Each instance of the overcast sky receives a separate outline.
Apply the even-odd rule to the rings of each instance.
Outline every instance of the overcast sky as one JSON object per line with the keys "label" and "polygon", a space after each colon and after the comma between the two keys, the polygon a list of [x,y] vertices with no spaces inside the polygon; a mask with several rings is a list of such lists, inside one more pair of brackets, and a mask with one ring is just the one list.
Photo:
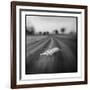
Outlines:
{"label": "overcast sky", "polygon": [[50,17],[46,16],[48,17],[44,16],[26,16],[26,27],[28,28],[32,26],[34,27],[36,32],[41,32],[39,31],[43,32],[46,31],[53,32],[54,29],[56,29],[60,31],[60,29],[64,27],[65,29],[66,27],[66,31],[67,33],[71,31],[75,31],[76,33],[76,18],[72,17]]}

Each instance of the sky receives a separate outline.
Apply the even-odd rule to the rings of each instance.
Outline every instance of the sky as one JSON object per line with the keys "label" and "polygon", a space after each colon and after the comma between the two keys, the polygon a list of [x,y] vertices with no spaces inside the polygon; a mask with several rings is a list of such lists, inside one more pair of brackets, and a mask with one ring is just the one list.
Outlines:
{"label": "sky", "polygon": [[35,28],[35,32],[41,32],[39,31],[43,32],[48,31],[51,33],[56,29],[60,32],[61,28],[65,28],[66,29],[66,33],[68,33],[72,31],[76,32],[76,18],[74,17],[64,17],[58,16],[60,17],[55,17],[51,16],[53,17],[49,16],[26,16],[26,26],[28,29],[33,26]]}

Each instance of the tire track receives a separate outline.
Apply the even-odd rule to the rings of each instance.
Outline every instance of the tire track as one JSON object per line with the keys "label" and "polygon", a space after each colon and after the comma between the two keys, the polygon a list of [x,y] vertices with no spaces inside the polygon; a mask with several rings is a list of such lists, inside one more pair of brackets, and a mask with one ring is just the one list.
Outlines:
{"label": "tire track", "polygon": [[57,38],[55,38],[56,42],[60,45],[63,52],[67,54],[67,56],[70,56],[71,58],[75,58],[75,54],[74,56],[72,51],[67,44],[66,44],[62,41]]}
{"label": "tire track", "polygon": [[[30,46],[31,46],[37,43],[46,39],[47,37],[47,36],[43,38],[39,40],[38,40],[28,43],[29,42],[26,43],[27,47]],[[37,37],[38,39],[38,36]]]}
{"label": "tire track", "polygon": [[26,48],[26,52],[28,52],[34,49],[38,46],[49,39],[48,38],[47,36],[45,39],[41,40],[38,42],[29,46]]}
{"label": "tire track", "polygon": [[[40,56],[40,53],[42,51],[42,52],[45,52],[47,49],[50,49],[54,47],[54,41],[52,37],[49,37],[50,40],[48,41],[48,43],[46,43],[46,45],[43,45],[42,49],[39,49],[37,52],[35,52],[35,54],[34,54],[36,57],[34,57],[32,56],[32,60],[29,60],[30,62],[27,63],[28,65],[27,65],[27,68],[29,68],[29,70],[27,70],[27,73],[35,74],[34,73],[53,73],[56,72],[56,64],[55,63],[56,62],[54,58],[54,56],[46,56],[46,55]],[[31,57],[30,58],[31,58]],[[31,63],[32,63],[32,64]],[[31,64],[31,65],[30,65]],[[32,66],[31,66],[32,65]]]}
{"label": "tire track", "polygon": [[[44,49],[45,51],[48,46],[51,40],[50,37],[45,44],[40,48],[32,54],[28,54],[30,55],[26,58],[26,74],[29,74],[40,73],[40,69],[38,69],[38,66],[37,66],[40,61],[39,57],[40,59],[40,53],[44,51]],[[42,67],[41,66],[41,68],[42,68]]]}
{"label": "tire track", "polygon": [[[63,73],[70,72],[76,72],[77,65],[76,58],[68,44],[64,42],[59,38],[54,36],[49,36],[48,39],[47,39],[44,41],[36,45],[36,48],[35,45],[33,49],[32,47],[32,51],[30,48],[30,50],[27,57],[26,58],[26,74],[41,74],[45,73],[43,74],[48,73],[61,73],[65,72]],[[55,53],[51,56],[47,56],[43,55],[45,56],[40,56],[40,53],[42,53],[49,49],[55,48],[53,47],[57,47],[61,50],[60,51]]]}
{"label": "tire track", "polygon": [[[69,39],[63,39],[57,36],[54,37],[59,38],[57,39],[63,42],[69,47],[76,57],[77,53],[77,41],[75,39],[75,41],[71,39],[67,40]],[[73,51],[74,51],[75,52],[73,52]]]}
{"label": "tire track", "polygon": [[59,44],[60,45],[62,50],[61,49],[62,53],[64,62],[63,63],[64,67],[63,65],[64,69],[64,70],[71,71],[76,71],[76,66],[77,68],[76,64],[77,66],[76,62],[77,64],[76,58],[72,51],[67,45],[66,43],[65,45],[65,43],[61,41],[56,38],[55,39],[58,45]]}
{"label": "tire track", "polygon": [[36,52],[39,50],[40,52],[40,50],[43,51],[41,50],[44,46],[45,48],[45,46],[50,40],[50,38],[49,38],[45,40],[40,42],[39,43],[34,45],[34,46],[29,48],[29,50],[27,50],[27,57],[31,54],[32,54]]}

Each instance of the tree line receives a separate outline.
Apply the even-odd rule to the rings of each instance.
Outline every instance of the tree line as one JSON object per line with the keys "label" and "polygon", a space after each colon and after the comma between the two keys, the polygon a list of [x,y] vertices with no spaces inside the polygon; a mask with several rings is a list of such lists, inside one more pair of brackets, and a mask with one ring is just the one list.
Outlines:
{"label": "tree line", "polygon": [[[35,35],[36,34],[35,31],[34,27],[30,27],[29,30],[26,28],[26,34],[29,35]],[[64,34],[66,30],[65,28],[61,28],[60,30],[55,29],[54,31],[53,29],[53,34]],[[43,32],[42,33],[41,31],[37,33],[40,35],[49,35],[51,33],[47,31]],[[60,31],[60,32],[59,33],[59,31]]]}

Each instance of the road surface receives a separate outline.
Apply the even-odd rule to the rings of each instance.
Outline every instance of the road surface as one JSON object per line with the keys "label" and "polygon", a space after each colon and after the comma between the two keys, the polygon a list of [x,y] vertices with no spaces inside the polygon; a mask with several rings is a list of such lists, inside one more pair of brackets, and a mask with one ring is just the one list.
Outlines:
{"label": "road surface", "polygon": [[[31,43],[28,42],[28,43],[26,47],[26,74],[38,74],[53,73],[60,73],[75,72],[77,71],[77,46],[76,39],[71,38],[71,36],[69,39],[69,36],[65,37],[65,36],[50,35],[45,38],[41,39],[38,41]],[[51,50],[56,47],[60,49],[59,50],[55,52],[51,55],[40,55],[40,54],[45,52],[46,51]]]}

